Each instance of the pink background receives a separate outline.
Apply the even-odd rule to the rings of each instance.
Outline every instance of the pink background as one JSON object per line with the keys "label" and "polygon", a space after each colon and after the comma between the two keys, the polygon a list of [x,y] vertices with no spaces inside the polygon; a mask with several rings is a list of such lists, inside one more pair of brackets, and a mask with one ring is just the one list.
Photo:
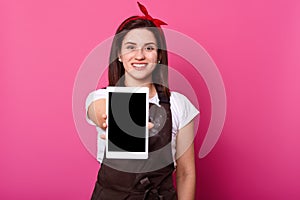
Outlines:
{"label": "pink background", "polygon": [[[199,131],[195,141],[197,172],[197,199],[230,199],[234,200],[245,199],[300,199],[300,81],[299,77],[300,27],[300,2],[296,0],[285,1],[261,0],[246,1],[234,0],[179,1],[175,0],[143,0],[151,15],[157,16],[168,23],[167,27],[181,32],[193,38],[205,48],[218,66],[226,88],[227,98],[227,115],[225,125],[220,139],[210,154],[201,160],[197,156],[210,118],[210,102],[205,86],[199,103],[202,113]],[[0,1],[0,92],[1,96],[0,157],[0,199],[89,199],[93,188],[99,166],[92,155],[86,150],[79,137],[74,123],[72,111],[72,91],[76,75],[84,59],[94,47],[114,33],[117,26],[122,20],[131,15],[140,14],[135,1],[74,1],[66,0],[42,1],[26,0]]]}

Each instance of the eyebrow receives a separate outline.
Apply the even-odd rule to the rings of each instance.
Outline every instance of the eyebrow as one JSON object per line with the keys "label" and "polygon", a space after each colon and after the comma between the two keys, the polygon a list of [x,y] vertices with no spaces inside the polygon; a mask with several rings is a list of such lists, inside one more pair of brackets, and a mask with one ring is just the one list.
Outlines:
{"label": "eyebrow", "polygon": [[[129,44],[138,45],[136,43],[132,42],[127,42],[125,43],[124,44],[124,45]],[[151,44],[158,45],[154,42],[149,42],[144,44],[144,45],[148,45]]]}

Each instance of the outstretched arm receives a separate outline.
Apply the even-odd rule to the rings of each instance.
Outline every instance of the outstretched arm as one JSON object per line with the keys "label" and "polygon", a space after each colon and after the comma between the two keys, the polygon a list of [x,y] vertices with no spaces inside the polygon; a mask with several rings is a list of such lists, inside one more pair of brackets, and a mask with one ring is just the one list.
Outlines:
{"label": "outstretched arm", "polygon": [[177,145],[176,143],[177,148],[176,152],[177,164],[176,174],[178,198],[180,200],[194,200],[195,196],[196,174],[195,170],[194,149],[194,142],[193,144],[194,136],[194,121],[192,121],[181,129],[179,131],[177,135]]}
{"label": "outstretched arm", "polygon": [[[87,115],[89,119],[93,121],[96,125],[97,126],[103,129],[105,129],[107,128],[106,119],[107,118],[106,111],[106,100],[104,99],[98,99],[100,100],[93,101],[88,108]],[[154,125],[153,123],[149,122],[148,124],[148,128],[151,129]],[[102,139],[106,139],[105,133],[100,136]]]}

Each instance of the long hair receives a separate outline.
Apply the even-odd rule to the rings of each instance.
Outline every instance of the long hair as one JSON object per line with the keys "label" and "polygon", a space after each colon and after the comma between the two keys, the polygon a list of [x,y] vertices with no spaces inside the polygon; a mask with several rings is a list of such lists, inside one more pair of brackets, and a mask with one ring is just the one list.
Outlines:
{"label": "long hair", "polygon": [[142,18],[137,17],[139,16],[132,16],[124,21],[118,28],[114,37],[112,44],[109,61],[109,71],[108,69],[109,86],[124,85],[124,76],[125,72],[124,68],[123,63],[118,61],[118,55],[119,55],[123,39],[129,31],[138,28],[144,28],[148,30],[153,33],[157,43],[158,47],[158,60],[160,60],[160,64],[157,64],[156,68],[152,73],[152,81],[155,85],[157,89],[161,91],[169,97],[170,95],[168,80],[168,59],[166,43],[165,37],[163,32],[161,28],[155,26],[155,25],[152,21]]}

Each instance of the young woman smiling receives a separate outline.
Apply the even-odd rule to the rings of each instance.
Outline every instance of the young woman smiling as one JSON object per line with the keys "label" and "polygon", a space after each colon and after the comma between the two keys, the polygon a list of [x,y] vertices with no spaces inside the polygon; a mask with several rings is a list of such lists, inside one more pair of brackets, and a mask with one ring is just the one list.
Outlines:
{"label": "young woman smiling", "polygon": [[[152,135],[149,139],[149,152],[154,152],[164,149],[164,153],[156,157],[149,157],[152,166],[159,166],[147,171],[128,172],[113,168],[108,164],[110,159],[106,159],[104,151],[105,147],[105,135],[106,121],[105,105],[106,89],[101,89],[91,92],[86,100],[87,119],[89,123],[95,125],[99,134],[97,159],[101,164],[97,181],[92,196],[93,200],[99,199],[104,200],[108,199],[121,200],[126,199],[130,200],[143,199],[171,199],[190,200],[194,199],[196,180],[194,158],[194,148],[193,144],[194,134],[194,118],[199,112],[190,102],[185,96],[177,92],[170,91],[168,87],[168,58],[165,37],[163,31],[160,26],[166,24],[158,19],[153,19],[148,13],[144,5],[138,4],[145,16],[134,16],[127,19],[119,26],[113,41],[110,54],[109,75],[109,86],[140,87],[149,87],[150,114],[150,128]],[[174,187],[173,174],[176,170],[176,188]],[[164,116],[162,120],[160,116]]]}

